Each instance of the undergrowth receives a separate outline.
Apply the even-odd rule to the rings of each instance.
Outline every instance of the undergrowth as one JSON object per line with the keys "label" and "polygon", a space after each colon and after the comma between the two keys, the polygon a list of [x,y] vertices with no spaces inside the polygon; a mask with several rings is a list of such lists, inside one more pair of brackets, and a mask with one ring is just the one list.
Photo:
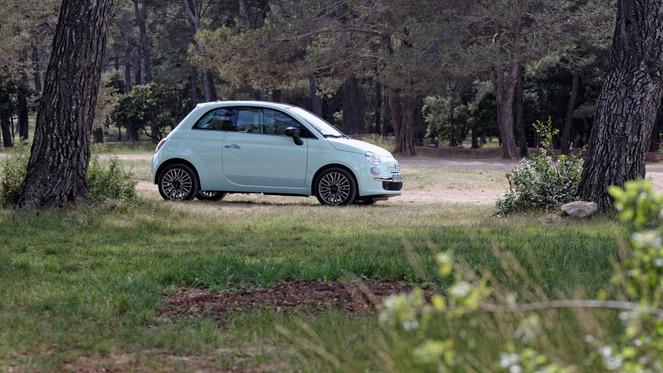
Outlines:
{"label": "undergrowth", "polygon": [[[123,201],[134,201],[137,197],[135,189],[136,182],[132,180],[132,173],[124,168],[117,157],[113,157],[103,160],[96,154],[101,148],[93,147],[94,153],[90,162],[87,175],[87,181],[90,197],[96,202],[108,199]],[[21,191],[22,185],[26,175],[30,154],[30,143],[21,140],[11,149],[6,157],[2,158],[0,165],[0,201],[4,207],[12,207],[17,205]]]}

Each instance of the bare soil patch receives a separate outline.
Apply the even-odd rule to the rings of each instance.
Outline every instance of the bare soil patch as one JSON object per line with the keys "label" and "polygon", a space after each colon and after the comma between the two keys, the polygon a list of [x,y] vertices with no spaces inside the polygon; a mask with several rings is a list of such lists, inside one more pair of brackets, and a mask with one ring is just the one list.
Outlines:
{"label": "bare soil patch", "polygon": [[[268,289],[248,290],[234,293],[222,294],[203,289],[186,289],[164,296],[165,307],[160,313],[160,317],[183,316],[208,316],[219,317],[232,312],[240,313],[248,309],[254,310],[269,309],[279,312],[286,311],[298,311],[306,313],[314,313],[333,308],[341,309],[349,313],[363,315],[371,314],[380,307],[382,300],[390,295],[412,291],[412,286],[395,281],[362,283],[354,282],[316,282],[296,281],[278,283]],[[433,291],[425,291],[424,296],[432,297]]]}

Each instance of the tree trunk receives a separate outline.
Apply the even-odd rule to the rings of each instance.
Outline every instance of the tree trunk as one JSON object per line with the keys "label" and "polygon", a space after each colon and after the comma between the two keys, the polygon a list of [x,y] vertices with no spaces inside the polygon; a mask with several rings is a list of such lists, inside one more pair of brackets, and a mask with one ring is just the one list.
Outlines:
{"label": "tree trunk", "polygon": [[596,202],[602,210],[610,209],[612,202],[607,190],[610,185],[623,186],[625,182],[645,176],[645,160],[650,137],[663,91],[663,43],[663,0],[647,0],[643,1],[619,0],[616,26],[611,54],[611,66],[598,101],[595,118],[578,194],[582,200]]}
{"label": "tree trunk", "polygon": [[345,129],[351,134],[358,134],[363,133],[364,125],[364,114],[363,95],[355,77],[348,77],[343,85],[343,120]]}
{"label": "tree trunk", "polygon": [[519,65],[518,70],[517,86],[516,97],[516,116],[515,127],[517,130],[519,138],[519,148],[521,157],[525,157],[528,155],[527,136],[524,120],[524,67],[521,65]]}
{"label": "tree trunk", "polygon": [[[185,8],[195,35],[201,28],[200,9],[198,8],[198,4],[196,0],[183,0]],[[203,70],[205,71],[201,71],[202,83],[206,102],[217,101],[217,96],[213,80],[213,77],[209,71]],[[196,44],[199,52],[202,53],[200,46]]]}
{"label": "tree trunk", "polygon": [[3,141],[3,146],[6,148],[12,147],[13,145],[11,133],[11,121],[9,113],[3,111],[3,113],[0,113],[0,127],[2,135]]}
{"label": "tree trunk", "polygon": [[382,90],[382,84],[378,81],[376,81],[376,97],[375,120],[375,127],[374,132],[377,134],[384,134],[382,123],[382,103],[383,99]]}
{"label": "tree trunk", "polygon": [[141,0],[141,8],[139,11],[138,2],[140,0],[133,0],[136,20],[140,33],[140,43],[141,53],[138,54],[143,57],[142,58],[145,74],[145,83],[149,83],[152,82],[150,51],[147,34],[146,25],[147,21],[146,8],[146,0]]}
{"label": "tree trunk", "polygon": [[580,76],[580,72],[577,67],[574,72],[571,91],[566,113],[565,122],[562,134],[561,143],[561,150],[562,154],[568,155],[570,151],[570,137],[573,121],[573,114],[575,107],[578,93]]}
{"label": "tree trunk", "polygon": [[125,90],[125,94],[130,93],[132,88],[131,74],[132,66],[132,50],[131,45],[127,37],[125,42],[125,46],[124,53],[125,51],[124,59],[125,65],[124,72]]}
{"label": "tree trunk", "polygon": [[98,128],[93,129],[93,139],[94,143],[100,144],[104,144],[103,128],[100,127]]}
{"label": "tree trunk", "polygon": [[[17,98],[18,121],[17,126],[18,124],[19,137],[24,140],[27,140],[29,136],[29,118],[28,95],[28,86],[25,80],[22,85],[23,86],[18,87]],[[27,74],[25,74],[24,79],[28,80]]]}
{"label": "tree trunk", "polygon": [[40,72],[41,74],[41,63],[39,51],[38,47],[35,41],[33,39],[31,58],[33,69],[32,75],[34,83],[34,89],[38,96],[41,92],[42,86]]}
{"label": "tree trunk", "polygon": [[310,94],[312,103],[312,107],[313,113],[320,117],[323,117],[322,103],[321,99],[317,92],[317,83],[315,74],[311,74],[309,77],[309,82]]}
{"label": "tree trunk", "polygon": [[99,0],[90,3],[71,0],[63,0],[56,29],[51,56],[47,71],[42,98],[39,103],[35,135],[26,175],[17,206],[24,209],[60,207],[77,202],[90,202],[86,179],[90,156],[90,138],[101,73],[106,47],[108,27],[112,8],[112,0]]}
{"label": "tree trunk", "polygon": [[514,124],[513,105],[519,64],[517,63],[512,65],[510,70],[506,78],[499,64],[494,65],[491,70],[491,76],[495,90],[497,109],[498,107],[498,124],[500,135],[502,151],[502,158],[509,159],[518,159],[518,153],[514,133]]}
{"label": "tree trunk", "polygon": [[190,79],[191,88],[191,92],[192,106],[194,108],[197,106],[198,102],[198,94],[197,79],[198,75],[196,67],[192,67]]}
{"label": "tree trunk", "polygon": [[[396,146],[393,153],[408,155],[415,155],[414,136],[414,96],[412,92],[408,90],[391,90],[389,94],[389,101],[391,113],[391,117],[394,129],[396,142]],[[400,96],[402,96],[402,111],[401,109]]]}
{"label": "tree trunk", "polygon": [[663,115],[663,110],[661,110],[661,106],[659,104],[659,109],[657,110],[657,114],[651,137],[650,142],[649,152],[658,152],[660,149],[660,143],[661,137],[660,135],[662,127]]}

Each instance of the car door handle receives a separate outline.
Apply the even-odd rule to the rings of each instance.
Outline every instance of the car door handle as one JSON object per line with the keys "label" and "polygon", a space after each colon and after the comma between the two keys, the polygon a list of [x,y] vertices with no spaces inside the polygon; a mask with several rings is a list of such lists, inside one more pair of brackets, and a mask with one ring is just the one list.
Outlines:
{"label": "car door handle", "polygon": [[235,144],[231,144],[229,145],[225,145],[224,148],[233,149],[240,149],[240,146],[239,146]]}

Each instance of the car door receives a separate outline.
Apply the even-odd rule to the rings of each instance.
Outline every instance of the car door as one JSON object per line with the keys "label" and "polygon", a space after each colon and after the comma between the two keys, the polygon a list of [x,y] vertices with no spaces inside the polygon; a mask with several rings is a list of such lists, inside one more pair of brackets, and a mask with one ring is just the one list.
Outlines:
{"label": "car door", "polygon": [[308,139],[303,138],[303,145],[296,145],[292,137],[285,136],[285,128],[292,126],[303,128],[298,122],[287,114],[273,109],[253,107],[237,107],[234,114],[235,131],[226,133],[222,153],[223,170],[226,178],[233,184],[272,187],[304,187],[306,178],[308,155]]}

